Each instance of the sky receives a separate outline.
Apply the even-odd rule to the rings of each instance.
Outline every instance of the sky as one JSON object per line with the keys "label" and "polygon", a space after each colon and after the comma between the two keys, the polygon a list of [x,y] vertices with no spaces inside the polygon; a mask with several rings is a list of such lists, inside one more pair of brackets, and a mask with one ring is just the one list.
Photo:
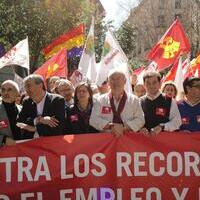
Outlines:
{"label": "sky", "polygon": [[103,6],[106,11],[106,14],[105,21],[113,20],[113,24],[116,29],[118,29],[124,20],[125,21],[127,19],[130,13],[131,8],[137,6],[138,2],[138,0],[100,0]]}

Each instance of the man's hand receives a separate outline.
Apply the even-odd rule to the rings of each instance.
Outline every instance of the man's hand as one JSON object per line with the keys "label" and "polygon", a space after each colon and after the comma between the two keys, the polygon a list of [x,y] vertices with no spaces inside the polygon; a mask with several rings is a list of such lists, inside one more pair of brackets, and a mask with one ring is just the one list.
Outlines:
{"label": "man's hand", "polygon": [[141,133],[145,135],[149,135],[149,131],[144,127],[141,129],[140,129],[139,133]]}
{"label": "man's hand", "polygon": [[111,131],[114,135],[118,137],[122,136],[124,132],[124,128],[123,124],[113,123],[113,125],[111,129]]}
{"label": "man's hand", "polygon": [[162,131],[162,127],[159,125],[157,126],[153,128],[152,128],[150,133],[153,135],[157,135],[158,134]]}
{"label": "man's hand", "polygon": [[50,126],[52,128],[54,128],[58,126],[59,122],[54,116],[50,117],[51,116],[47,116],[43,117],[40,117],[39,123],[42,124]]}
{"label": "man's hand", "polygon": [[26,130],[31,132],[35,132],[36,130],[35,126],[33,126],[23,123],[19,123],[19,122],[15,125],[21,129]]}
{"label": "man's hand", "polygon": [[113,125],[114,124],[110,122],[107,124],[106,125],[103,129],[104,130],[111,130]]}
{"label": "man's hand", "polygon": [[6,136],[5,145],[7,146],[11,146],[16,144],[15,140],[11,139],[13,138],[7,137]]}

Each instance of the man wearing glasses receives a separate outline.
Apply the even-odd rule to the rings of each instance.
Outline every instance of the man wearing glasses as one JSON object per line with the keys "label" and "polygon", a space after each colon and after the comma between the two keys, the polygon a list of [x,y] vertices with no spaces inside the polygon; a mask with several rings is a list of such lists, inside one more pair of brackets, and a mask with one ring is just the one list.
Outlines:
{"label": "man wearing glasses", "polygon": [[196,77],[189,77],[184,80],[183,85],[184,90],[185,94],[185,99],[179,102],[178,105],[179,110],[181,115],[182,121],[182,125],[180,128],[181,130],[192,131],[200,131],[200,78]]}
{"label": "man wearing glasses", "polygon": [[5,145],[13,145],[15,144],[15,140],[20,140],[21,138],[21,133],[20,129],[16,126],[16,119],[19,112],[21,108],[15,102],[18,95],[19,97],[19,88],[16,82],[15,82],[11,80],[7,80],[2,83],[1,88],[2,99],[0,99],[0,146]]}

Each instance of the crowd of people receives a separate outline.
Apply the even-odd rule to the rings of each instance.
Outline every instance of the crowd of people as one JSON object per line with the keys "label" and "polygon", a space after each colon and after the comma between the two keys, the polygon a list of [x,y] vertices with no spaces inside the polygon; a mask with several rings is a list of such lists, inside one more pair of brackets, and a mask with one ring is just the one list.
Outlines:
{"label": "crowd of people", "polygon": [[109,132],[118,137],[128,131],[149,136],[158,134],[164,131],[171,132],[180,130],[188,133],[200,131],[200,78],[196,77],[188,77],[183,81],[184,95],[183,100],[177,101],[176,97],[178,90],[173,82],[166,82],[162,84],[162,80],[160,74],[156,72],[148,72],[143,75],[143,84],[138,84],[135,77],[133,84],[133,94],[125,91],[126,76],[122,70],[114,69],[109,72],[107,81],[103,82],[101,86],[92,85],[86,82],[81,82],[75,87],[69,80],[57,77],[51,77],[46,83],[42,76],[33,74],[24,79],[24,84],[25,94],[20,94],[19,88],[16,82],[9,80],[4,81],[1,85],[0,116],[0,145],[13,145],[19,140],[30,139],[43,136],[50,136],[72,134],[76,134]]}

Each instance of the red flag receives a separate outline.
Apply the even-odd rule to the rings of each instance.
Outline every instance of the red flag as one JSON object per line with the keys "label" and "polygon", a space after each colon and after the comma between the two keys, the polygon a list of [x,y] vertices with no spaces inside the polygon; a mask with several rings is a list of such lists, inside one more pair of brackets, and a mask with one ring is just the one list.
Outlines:
{"label": "red flag", "polygon": [[63,77],[67,77],[67,59],[66,57],[67,53],[66,49],[64,49],[47,61],[33,73],[36,74],[43,75],[44,79],[48,79],[49,77],[56,76]]}
{"label": "red flag", "polygon": [[185,79],[186,77],[195,76],[197,70],[197,73],[199,77],[200,75],[200,54],[196,57],[198,58],[193,59],[190,64],[189,69],[188,67],[187,71],[185,75]]}
{"label": "red flag", "polygon": [[190,50],[190,45],[188,40],[184,32],[184,30],[179,20],[177,18],[174,22],[155,46],[151,50],[146,57],[150,60],[152,60],[156,62],[158,66],[157,65],[157,70],[160,71],[168,67],[175,62],[175,61],[179,56],[180,54],[189,52]]}
{"label": "red flag", "polygon": [[174,81],[176,74],[176,73],[178,66],[178,60],[176,60],[176,61],[170,70],[169,70],[164,79],[162,82],[170,81]]}
{"label": "red flag", "polygon": [[142,64],[141,66],[134,70],[133,73],[134,74],[139,75],[145,68],[144,64],[143,66]]}
{"label": "red flag", "polygon": [[[175,79],[176,74],[178,67],[178,63],[179,59],[177,59],[170,70],[168,72],[162,81],[163,83],[169,81],[174,81]],[[185,73],[185,71],[188,66],[190,61],[189,60],[187,57],[184,62],[182,64],[183,76]]]}

